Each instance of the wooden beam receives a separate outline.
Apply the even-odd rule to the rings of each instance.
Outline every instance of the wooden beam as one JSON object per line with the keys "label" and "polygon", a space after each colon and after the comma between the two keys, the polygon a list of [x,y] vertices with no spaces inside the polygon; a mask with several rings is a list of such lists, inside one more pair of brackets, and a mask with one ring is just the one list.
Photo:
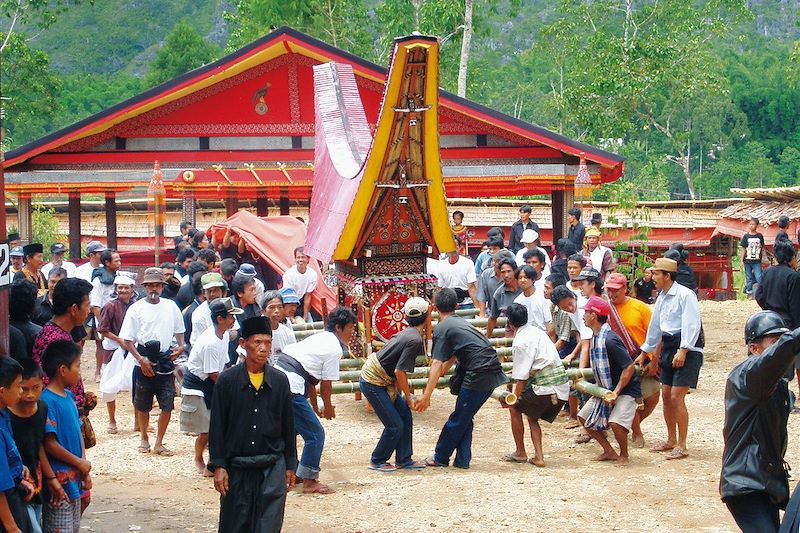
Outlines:
{"label": "wooden beam", "polygon": [[69,246],[69,255],[70,259],[79,259],[81,254],[81,221],[80,192],[69,192],[68,198]]}
{"label": "wooden beam", "polygon": [[[117,241],[117,219],[116,196],[116,192],[108,192],[105,194],[106,212],[105,210],[106,220],[107,246],[112,249],[116,250],[118,248]],[[80,257],[80,246],[78,249],[78,257]]]}
{"label": "wooden beam", "polygon": [[26,244],[30,243],[32,236],[32,197],[30,193],[20,193],[18,196],[18,230],[20,235],[20,239],[23,244]]}
{"label": "wooden beam", "polygon": [[257,216],[262,217],[266,217],[269,213],[268,202],[268,198],[266,188],[265,188],[257,193],[255,204],[256,204],[256,212]]}
{"label": "wooden beam", "polygon": [[285,216],[290,214],[290,209],[288,188],[284,186],[280,188],[280,214]]}
{"label": "wooden beam", "polygon": [[234,189],[230,189],[228,193],[227,197],[225,201],[226,213],[226,217],[230,217],[235,214],[238,210],[238,195]]}

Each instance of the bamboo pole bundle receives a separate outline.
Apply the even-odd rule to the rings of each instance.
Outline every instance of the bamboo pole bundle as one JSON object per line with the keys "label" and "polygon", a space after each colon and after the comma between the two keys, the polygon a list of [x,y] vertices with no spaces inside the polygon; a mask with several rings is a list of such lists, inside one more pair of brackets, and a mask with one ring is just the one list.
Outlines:
{"label": "bamboo pole bundle", "polygon": [[[356,380],[351,382],[337,382],[332,384],[332,394],[346,394],[358,392],[360,391],[359,384]],[[411,388],[424,388],[427,384],[428,379],[412,379],[408,381]],[[437,388],[442,388],[449,385],[449,377],[443,377],[438,380],[437,384]]]}
{"label": "bamboo pole bundle", "polygon": [[[430,371],[430,367],[424,366],[414,367],[413,372],[407,374],[408,379],[423,378],[428,378]],[[340,373],[339,381],[343,382],[356,381],[360,380],[360,370],[349,370]],[[513,367],[513,363],[502,363],[502,368],[504,372],[510,372]],[[448,376],[453,374],[453,368],[449,368],[445,375]]]}
{"label": "bamboo pole bundle", "polygon": [[[476,317],[479,312],[479,310],[475,308],[469,309],[458,309],[453,313],[457,316],[466,317]],[[439,312],[432,312],[431,315],[432,319],[438,321],[439,317]]]}
{"label": "bamboo pole bundle", "polygon": [[[572,380],[581,380],[594,381],[594,376],[593,372],[591,368],[577,369],[579,368],[568,368],[566,371],[568,377]],[[636,369],[636,375],[641,376],[642,372],[641,368],[637,364]]]}
{"label": "bamboo pole bundle", "polygon": [[320,321],[321,322],[316,322],[297,324],[293,324],[292,328],[295,332],[302,331],[314,330],[321,331],[324,327],[324,323]]}

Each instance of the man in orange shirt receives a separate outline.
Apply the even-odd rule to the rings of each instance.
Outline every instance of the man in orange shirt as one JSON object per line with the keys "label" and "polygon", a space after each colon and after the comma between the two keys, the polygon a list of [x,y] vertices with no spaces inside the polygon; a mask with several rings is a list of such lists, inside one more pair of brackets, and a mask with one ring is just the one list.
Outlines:
{"label": "man in orange shirt", "polygon": [[[605,281],[605,287],[610,301],[616,310],[628,334],[637,346],[641,346],[645,341],[652,314],[651,307],[637,299],[628,296],[628,286],[626,277],[618,272],[609,273]],[[634,447],[644,447],[644,437],[639,424],[651,414],[657,405],[659,400],[661,386],[655,375],[658,369],[657,365],[650,365],[651,355],[641,353],[634,363],[646,369],[640,377],[644,408],[637,411],[632,428],[632,438]]]}

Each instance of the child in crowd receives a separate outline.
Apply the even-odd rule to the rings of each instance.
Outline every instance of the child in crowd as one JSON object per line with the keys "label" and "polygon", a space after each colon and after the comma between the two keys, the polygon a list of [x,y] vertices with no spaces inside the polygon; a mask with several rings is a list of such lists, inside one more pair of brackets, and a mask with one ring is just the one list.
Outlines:
{"label": "child in crowd", "polygon": [[48,410],[46,404],[39,399],[43,391],[43,373],[40,367],[31,359],[22,360],[21,398],[17,404],[8,406],[14,439],[21,456],[23,464],[30,473],[34,489],[31,500],[26,504],[31,523],[31,532],[41,533],[42,513],[42,493],[43,480],[46,480],[51,502],[56,504],[67,499],[66,494],[53,471],[44,451],[44,436]]}
{"label": "child in crowd", "polygon": [[87,495],[91,487],[90,469],[92,464],[86,460],[79,415],[72,393],[66,389],[73,386],[80,381],[80,346],[70,341],[63,340],[54,342],[47,347],[42,356],[42,367],[50,382],[41,397],[48,410],[44,441],[45,452],[55,474],[67,497],[66,501],[53,502],[49,490],[46,496],[43,512],[43,528],[44,532],[79,533],[81,515],[89,503],[89,497],[82,498],[82,492]]}
{"label": "child in crowd", "polygon": [[3,531],[12,532],[31,531],[31,525],[24,500],[33,497],[33,486],[29,479],[29,475],[23,464],[22,459],[13,438],[7,408],[18,403],[21,393],[22,369],[17,361],[4,356],[0,361],[0,527]]}

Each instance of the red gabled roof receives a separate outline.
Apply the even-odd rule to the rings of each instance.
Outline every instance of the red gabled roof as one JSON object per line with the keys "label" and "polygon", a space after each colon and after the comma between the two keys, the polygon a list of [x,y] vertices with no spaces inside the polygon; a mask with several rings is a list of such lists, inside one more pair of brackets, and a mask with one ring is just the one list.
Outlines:
{"label": "red gabled roof", "polygon": [[[382,84],[386,77],[386,69],[290,28],[280,28],[245,47],[215,62],[192,71],[76,123],[7,153],[3,168],[10,169],[44,152],[55,151],[69,143],[104,131],[118,124],[229,78],[255,66],[287,53],[296,53],[323,62],[335,61],[351,64],[356,74]],[[588,162],[601,165],[602,182],[612,181],[622,176],[624,161],[620,156],[578,142],[444,91],[440,91],[441,106],[475,120],[576,157],[585,157]]]}

